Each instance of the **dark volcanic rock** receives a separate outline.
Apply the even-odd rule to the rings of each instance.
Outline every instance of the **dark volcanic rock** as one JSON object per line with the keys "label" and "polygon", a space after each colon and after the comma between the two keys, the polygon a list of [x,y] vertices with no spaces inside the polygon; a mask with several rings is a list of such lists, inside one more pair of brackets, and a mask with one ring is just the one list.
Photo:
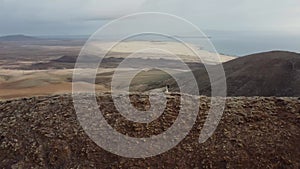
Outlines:
{"label": "dark volcanic rock", "polygon": [[[170,151],[154,157],[143,159],[128,159],[110,153],[97,146],[85,133],[77,120],[70,95],[62,95],[60,96],[38,97],[0,102],[0,168],[122,168],[300,168],[300,162],[300,102],[298,98],[278,98],[246,97],[228,98],[225,110],[221,121],[215,133],[205,144],[198,144],[198,138],[210,104],[208,97],[200,97],[200,111],[195,125],[187,137],[178,145]],[[169,101],[164,115],[147,127],[143,124],[131,123],[119,114],[112,105],[112,101],[109,95],[103,94],[98,96],[98,101],[108,122],[119,132],[138,137],[154,135],[163,132],[170,126],[177,116],[179,95],[169,96]],[[149,103],[144,96],[135,95],[131,97],[133,105],[143,108],[147,107]]]}

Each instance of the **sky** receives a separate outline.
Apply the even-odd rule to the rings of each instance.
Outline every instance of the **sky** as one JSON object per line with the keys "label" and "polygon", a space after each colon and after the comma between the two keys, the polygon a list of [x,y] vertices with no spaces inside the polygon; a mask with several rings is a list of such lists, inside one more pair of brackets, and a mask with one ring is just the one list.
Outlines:
{"label": "sky", "polygon": [[173,14],[188,20],[203,30],[232,31],[277,31],[300,34],[300,0],[0,0],[0,35],[15,34],[44,35],[90,35],[106,23],[125,15],[140,12],[163,12]]}

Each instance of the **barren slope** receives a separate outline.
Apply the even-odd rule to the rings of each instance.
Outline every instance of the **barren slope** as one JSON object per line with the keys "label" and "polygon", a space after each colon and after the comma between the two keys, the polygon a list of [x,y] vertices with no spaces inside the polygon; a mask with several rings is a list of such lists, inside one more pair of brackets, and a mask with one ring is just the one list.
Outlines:
{"label": "barren slope", "polygon": [[[279,51],[274,51],[272,52],[260,53],[238,58],[225,63],[223,65],[226,77],[228,96],[277,96],[300,97],[300,54],[296,53]],[[200,94],[210,96],[210,81],[206,69],[202,67],[193,72],[197,80]],[[189,83],[191,77],[182,74],[182,79]],[[169,79],[165,81],[167,82],[176,88],[176,82]],[[212,83],[219,84],[218,80]],[[223,77],[219,77],[220,80]]]}

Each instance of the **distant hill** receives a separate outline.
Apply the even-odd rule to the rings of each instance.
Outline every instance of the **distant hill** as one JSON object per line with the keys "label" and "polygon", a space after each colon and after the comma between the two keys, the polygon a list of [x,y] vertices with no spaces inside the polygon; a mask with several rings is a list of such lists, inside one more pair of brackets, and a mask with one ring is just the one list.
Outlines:
{"label": "distant hill", "polygon": [[273,52],[268,52],[250,55],[225,63],[224,67],[226,74],[228,90],[228,95],[233,96],[300,96],[300,54],[296,53],[279,51],[271,51]]}
{"label": "distant hill", "polygon": [[[227,84],[227,95],[230,96],[291,96],[300,97],[300,54],[296,53],[280,51],[273,51],[271,52],[260,53],[238,58],[225,63],[223,65],[225,71]],[[206,69],[202,67],[197,70],[193,71],[194,74],[197,79],[200,94],[210,96],[211,92],[211,87]],[[163,84],[169,84],[174,91],[178,91],[176,83],[173,79],[166,79]],[[182,79],[189,83],[190,79],[183,72]],[[219,83],[217,81],[213,83]]]}
{"label": "distant hill", "polygon": [[[277,51],[268,52],[255,54],[235,59],[224,64],[223,64],[226,76],[228,96],[300,96],[300,54],[289,52]],[[200,92],[209,95],[210,93],[210,85],[207,85],[207,79],[198,76],[198,81],[200,88]],[[203,74],[203,70],[201,70],[195,74]]]}
{"label": "distant hill", "polygon": [[23,35],[7,35],[9,36],[4,36],[0,37],[0,41],[27,41],[38,40],[40,39],[35,37]]}

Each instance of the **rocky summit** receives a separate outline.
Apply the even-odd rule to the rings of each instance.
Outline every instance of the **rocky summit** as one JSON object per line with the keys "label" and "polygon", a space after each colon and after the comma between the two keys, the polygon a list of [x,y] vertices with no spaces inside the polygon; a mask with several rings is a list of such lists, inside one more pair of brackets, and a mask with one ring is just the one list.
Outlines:
{"label": "rocky summit", "polygon": [[[26,98],[4,101],[0,102],[0,168],[300,168],[300,98],[258,97],[233,97],[227,98],[225,111],[215,133],[203,145],[198,142],[200,133],[208,113],[211,98],[199,96],[199,112],[196,122],[186,138],[171,150],[156,156],[143,159],[134,159],[121,157],[104,150],[91,140],[80,125],[75,112],[71,95],[56,95],[52,96]],[[100,108],[108,123],[117,131],[132,137],[148,137],[159,134],[167,130],[177,118],[178,114],[180,98],[180,94],[169,94],[167,104],[164,113],[157,119],[148,124],[130,122],[117,111],[109,94],[98,94],[97,99]],[[141,110],[149,108],[149,100],[147,96],[140,94],[130,95],[132,105]]]}

